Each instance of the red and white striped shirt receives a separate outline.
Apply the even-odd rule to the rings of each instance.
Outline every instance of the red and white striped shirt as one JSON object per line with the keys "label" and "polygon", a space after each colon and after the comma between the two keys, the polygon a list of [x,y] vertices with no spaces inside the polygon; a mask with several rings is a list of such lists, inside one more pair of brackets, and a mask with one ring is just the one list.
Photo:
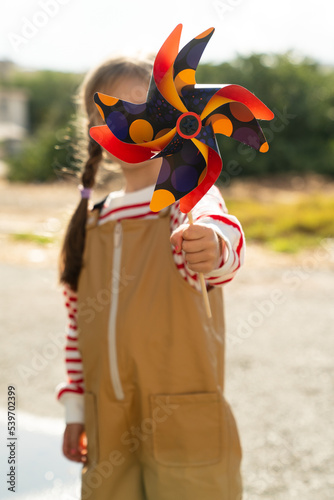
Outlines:
{"label": "red and white striped shirt", "polygon": [[[226,252],[219,268],[205,275],[205,279],[208,286],[221,286],[231,281],[243,262],[245,242],[243,232],[237,219],[233,216],[228,214],[224,201],[217,187],[213,186],[194,208],[192,212],[194,221],[210,227],[215,230],[225,243]],[[83,422],[83,403],[84,383],[82,362],[78,348],[77,311],[77,294],[68,287],[65,287],[64,292],[68,314],[68,324],[66,336],[66,368],[68,380],[66,384],[60,384],[57,389],[57,397],[66,406],[66,423]],[[159,217],[158,213],[151,212],[149,207],[154,187],[153,186],[131,193],[124,193],[123,191],[113,192],[108,196],[102,208],[99,219],[98,224],[103,224],[111,220],[136,219],[154,219]],[[185,260],[183,252],[178,253],[171,247],[175,264],[184,279],[192,286],[200,290],[198,275],[189,269]],[[181,225],[188,222],[187,215],[180,211],[178,201],[171,206],[170,217],[170,229],[171,233]]]}

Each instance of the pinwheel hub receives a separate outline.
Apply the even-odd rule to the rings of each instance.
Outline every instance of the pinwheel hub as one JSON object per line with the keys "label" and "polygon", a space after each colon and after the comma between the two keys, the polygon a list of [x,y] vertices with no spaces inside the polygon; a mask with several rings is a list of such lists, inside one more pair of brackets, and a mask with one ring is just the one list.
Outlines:
{"label": "pinwheel hub", "polygon": [[176,128],[179,135],[184,138],[189,139],[196,137],[200,131],[202,126],[200,116],[193,112],[188,112],[182,114],[178,119],[176,124]]}

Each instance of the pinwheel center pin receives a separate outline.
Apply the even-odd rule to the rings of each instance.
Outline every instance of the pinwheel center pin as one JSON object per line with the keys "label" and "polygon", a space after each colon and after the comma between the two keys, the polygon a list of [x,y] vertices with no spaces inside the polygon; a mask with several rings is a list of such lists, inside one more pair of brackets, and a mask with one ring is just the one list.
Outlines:
{"label": "pinwheel center pin", "polygon": [[178,133],[182,138],[189,139],[196,137],[200,131],[202,127],[201,119],[196,113],[192,112],[188,112],[182,114],[178,119],[176,125],[176,129]]}

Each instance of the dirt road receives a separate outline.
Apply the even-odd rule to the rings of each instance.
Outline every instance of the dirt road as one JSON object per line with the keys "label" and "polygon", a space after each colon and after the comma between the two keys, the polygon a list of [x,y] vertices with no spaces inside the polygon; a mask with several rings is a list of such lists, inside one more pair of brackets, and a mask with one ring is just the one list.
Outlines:
{"label": "dirt road", "polygon": [[[245,489],[245,500],[328,500],[334,498],[333,457],[334,435],[333,417],[334,401],[333,375],[334,331],[333,283],[334,279],[334,244],[328,239],[317,250],[294,257],[280,256],[249,245],[245,266],[225,291],[227,333],[227,354],[226,395],[233,408],[239,427],[243,448],[243,473]],[[66,320],[61,291],[57,284],[56,263],[60,237],[69,214],[78,199],[75,188],[61,183],[46,187],[32,186],[9,186],[3,181],[0,185],[0,251],[1,351],[0,406],[5,407],[7,386],[14,385],[17,389],[19,410],[52,417],[63,417],[62,407],[54,400],[55,386],[65,378],[63,359],[64,327]],[[32,241],[16,241],[10,233],[42,233],[55,239],[45,246]]]}

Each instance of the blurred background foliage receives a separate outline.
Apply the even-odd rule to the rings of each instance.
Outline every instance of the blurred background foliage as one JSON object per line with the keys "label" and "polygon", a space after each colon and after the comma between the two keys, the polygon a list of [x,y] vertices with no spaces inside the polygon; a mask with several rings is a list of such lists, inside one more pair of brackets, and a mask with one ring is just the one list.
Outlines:
{"label": "blurred background foliage", "polygon": [[[270,122],[260,122],[270,145],[269,153],[262,154],[229,138],[218,136],[225,169],[231,170],[231,165],[238,176],[258,176],[290,172],[298,174],[312,172],[334,176],[334,68],[324,67],[309,59],[295,60],[292,52],[282,55],[255,54],[248,57],[239,57],[232,62],[219,64],[200,64],[197,71],[197,83],[235,83],[243,86],[258,96],[275,114],[275,119]],[[79,167],[73,149],[76,142],[73,120],[75,113],[74,96],[84,75],[49,71],[26,72],[17,70],[8,79],[0,81],[0,86],[22,88],[28,93],[29,105],[29,134],[18,154],[5,159],[9,165],[8,178],[13,181],[46,181],[55,179],[62,167],[76,171]]]}
{"label": "blurred background foliage", "polygon": [[284,55],[253,55],[247,58],[240,57],[231,63],[225,63],[217,66],[209,65],[200,65],[197,72],[198,80],[204,82],[238,83],[257,95],[275,114],[275,120],[261,123],[270,147],[269,153],[260,154],[225,137],[218,138],[224,162],[232,158],[238,160],[242,168],[241,175],[259,175],[285,172],[300,173],[314,172],[325,174],[334,175],[334,68],[325,68],[310,60],[294,61],[292,52]]}
{"label": "blurred background foliage", "polygon": [[77,165],[78,161],[75,157],[75,146],[76,142],[74,122],[76,110],[74,97],[84,75],[49,71],[38,71],[32,72],[22,71],[18,69],[5,79],[0,80],[0,87],[7,88],[24,89],[28,97],[28,113],[29,119],[28,134],[17,154],[8,156],[4,158],[8,166],[8,172],[7,176],[10,181],[33,182],[41,182],[54,180],[58,177],[62,169],[70,169],[74,171],[78,169]]}
{"label": "blurred background foliage", "polygon": [[[278,202],[273,198],[264,202],[257,198],[254,186],[267,179],[273,187],[286,179],[300,179],[316,175],[324,176],[329,186],[334,178],[334,68],[324,67],[309,58],[297,60],[292,52],[282,55],[255,54],[248,57],[239,57],[229,63],[215,64],[201,64],[197,71],[197,82],[214,84],[235,83],[243,86],[258,96],[275,114],[275,120],[260,122],[270,146],[269,153],[262,154],[227,137],[218,136],[223,162],[220,184],[229,210],[241,220],[248,239],[270,247],[276,251],[295,252],[303,248],[315,246],[324,238],[332,238],[334,233],[334,204],[332,192],[304,192],[303,187],[293,202],[285,199]],[[64,177],[64,172],[76,174],[80,168],[80,161],[76,154],[79,148],[75,122],[76,107],[74,99],[84,75],[49,71],[29,72],[17,69],[5,78],[0,78],[0,88],[23,89],[28,98],[29,131],[19,151],[4,158],[8,167],[7,176],[9,181],[32,182],[45,182]],[[242,199],[229,198],[229,194],[224,191],[237,178],[254,184]]]}

